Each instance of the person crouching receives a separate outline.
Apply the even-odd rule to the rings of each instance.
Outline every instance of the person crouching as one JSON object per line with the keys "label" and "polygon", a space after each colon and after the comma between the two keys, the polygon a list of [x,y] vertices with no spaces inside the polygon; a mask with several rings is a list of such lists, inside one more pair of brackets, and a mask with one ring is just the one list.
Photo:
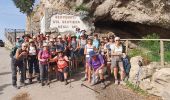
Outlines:
{"label": "person crouching", "polygon": [[91,76],[93,76],[92,81],[92,85],[96,84],[97,82],[96,81],[96,77],[98,77],[99,75],[101,83],[101,87],[104,89],[106,86],[104,82],[104,60],[102,56],[103,55],[98,54],[93,51],[91,51],[89,52],[90,58],[88,60],[89,70],[91,74],[91,71],[93,75]]}
{"label": "person crouching", "polygon": [[68,64],[69,60],[67,56],[65,56],[62,50],[57,50],[58,55],[51,60],[51,62],[56,62],[57,64],[57,75],[61,74],[59,75],[63,74],[62,75],[64,74],[65,85],[69,84],[68,83],[67,78],[68,80],[68,75],[69,69]]}

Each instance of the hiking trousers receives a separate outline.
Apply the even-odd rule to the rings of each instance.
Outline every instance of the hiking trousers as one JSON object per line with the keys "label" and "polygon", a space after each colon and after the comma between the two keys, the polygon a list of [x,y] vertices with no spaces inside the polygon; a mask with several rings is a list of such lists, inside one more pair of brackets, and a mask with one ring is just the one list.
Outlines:
{"label": "hiking trousers", "polygon": [[20,74],[20,82],[23,83],[24,83],[24,79],[25,81],[24,77],[25,73],[24,74],[25,70],[24,72],[25,69],[24,68],[23,61],[19,61],[14,58],[11,59],[11,63],[12,77],[12,85],[17,85],[17,66],[19,70],[18,70]]}
{"label": "hiking trousers", "polygon": [[48,79],[48,66],[49,68],[48,64],[43,64],[39,63],[40,73],[40,78],[42,82],[45,81],[49,80]]}
{"label": "hiking trousers", "polygon": [[39,73],[39,69],[37,56],[35,55],[29,55],[28,61],[29,67],[29,73],[32,74],[33,74],[33,68],[35,73]]}

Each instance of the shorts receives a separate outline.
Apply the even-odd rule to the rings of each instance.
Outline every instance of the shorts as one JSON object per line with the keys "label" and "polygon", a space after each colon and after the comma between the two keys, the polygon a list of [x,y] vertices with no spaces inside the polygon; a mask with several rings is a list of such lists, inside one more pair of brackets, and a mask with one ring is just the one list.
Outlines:
{"label": "shorts", "polygon": [[95,71],[96,74],[104,74],[106,72],[107,68],[106,67],[102,67],[104,68],[98,70],[97,72]]}
{"label": "shorts", "polygon": [[84,48],[80,48],[78,52],[79,54],[79,56],[84,56]]}
{"label": "shorts", "polygon": [[[69,67],[64,67],[66,68],[62,68],[62,72],[67,73],[69,72]],[[59,70],[61,69],[57,69]],[[60,72],[61,71],[59,71],[59,72]]]}
{"label": "shorts", "polygon": [[90,57],[86,57],[85,61],[86,59],[86,63],[87,63]]}
{"label": "shorts", "polygon": [[70,56],[73,60],[74,57],[75,59],[79,56],[77,54],[79,53],[76,51],[72,51],[70,52]]}
{"label": "shorts", "polygon": [[121,59],[118,59],[114,57],[112,57],[111,62],[111,69],[115,68],[119,68],[123,71],[124,71],[123,62]]}

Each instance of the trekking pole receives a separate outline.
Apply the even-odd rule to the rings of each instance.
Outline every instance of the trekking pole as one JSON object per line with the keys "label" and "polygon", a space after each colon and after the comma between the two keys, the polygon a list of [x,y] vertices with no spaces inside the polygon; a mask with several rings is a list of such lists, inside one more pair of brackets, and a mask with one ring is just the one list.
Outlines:
{"label": "trekking pole", "polygon": [[[47,76],[48,78],[47,79],[48,83],[50,78],[50,75],[52,75],[50,74],[50,63],[48,59],[47,64],[48,65],[48,70],[47,70],[48,72],[47,73],[48,75]],[[49,85],[49,88],[50,88],[50,83],[47,84]],[[50,74],[50,75],[49,74]]]}
{"label": "trekking pole", "polygon": [[86,85],[82,83],[81,86],[83,86],[91,90],[100,95],[104,94],[102,95],[106,98],[107,98],[106,94],[100,92]]}
{"label": "trekking pole", "polygon": [[71,58],[69,61],[69,67],[70,65],[69,72],[70,77],[70,81],[69,85],[70,83],[70,88],[72,88],[71,81],[71,76],[72,72],[71,65],[71,60],[70,62]]}

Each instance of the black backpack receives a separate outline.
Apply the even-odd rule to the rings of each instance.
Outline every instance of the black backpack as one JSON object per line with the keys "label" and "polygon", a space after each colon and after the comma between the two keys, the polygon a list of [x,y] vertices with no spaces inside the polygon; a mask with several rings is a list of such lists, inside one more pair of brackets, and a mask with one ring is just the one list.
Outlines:
{"label": "black backpack", "polygon": [[17,46],[16,46],[12,48],[10,52],[10,56],[12,59],[15,55],[18,48]]}

